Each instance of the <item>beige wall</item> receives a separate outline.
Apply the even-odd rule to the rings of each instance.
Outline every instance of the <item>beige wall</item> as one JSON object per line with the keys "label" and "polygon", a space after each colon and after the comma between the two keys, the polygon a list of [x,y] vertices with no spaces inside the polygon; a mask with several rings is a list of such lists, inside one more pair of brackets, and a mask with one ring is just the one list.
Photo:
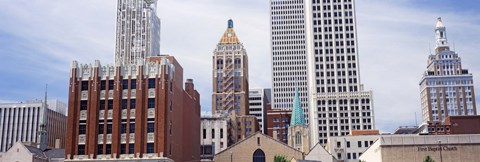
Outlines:
{"label": "beige wall", "polygon": [[[431,157],[434,161],[440,162],[440,151],[433,151],[433,149],[437,149],[440,147],[437,145],[426,145],[424,146],[413,146],[391,147],[382,147],[381,149],[383,162],[400,162],[409,161],[414,162],[418,161],[421,162],[427,155]],[[444,162],[472,162],[480,160],[480,145],[468,144],[463,145],[442,145],[442,158]]]}
{"label": "beige wall", "polygon": [[[288,146],[278,141],[274,140],[270,137],[260,133],[258,133],[253,136],[232,146],[221,152],[214,157],[214,161],[219,162],[227,162],[231,161],[238,162],[243,162],[252,161],[253,157],[253,154],[257,149],[261,149],[265,153],[266,161],[269,162],[273,161],[274,155],[283,155],[287,156],[289,160],[293,158],[299,159],[303,159],[303,153]],[[259,140],[260,144],[257,143],[257,140]]]}

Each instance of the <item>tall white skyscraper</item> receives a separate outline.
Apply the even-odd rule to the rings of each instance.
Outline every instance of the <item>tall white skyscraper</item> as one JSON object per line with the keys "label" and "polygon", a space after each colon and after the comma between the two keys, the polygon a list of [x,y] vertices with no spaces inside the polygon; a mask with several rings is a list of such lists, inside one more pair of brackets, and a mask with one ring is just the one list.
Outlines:
{"label": "tall white skyscraper", "polygon": [[446,28],[440,18],[438,18],[435,29],[436,41],[435,54],[433,54],[428,57],[427,68],[420,82],[421,98],[422,114],[424,123],[429,122],[443,122],[447,116],[468,115],[477,115],[473,80],[473,76],[463,65],[462,67],[461,59],[455,51],[451,51],[448,44]]}
{"label": "tall white skyscraper", "polygon": [[117,65],[137,64],[139,61],[146,62],[146,57],[160,54],[160,19],[157,17],[156,12],[157,0],[118,0],[117,20],[116,29],[116,40],[115,63]]}
{"label": "tall white skyscraper", "polygon": [[328,137],[347,135],[353,130],[374,129],[374,121],[372,92],[364,90],[360,80],[355,11],[355,0],[271,0],[272,61],[273,73],[273,109],[291,107],[294,89],[298,86],[301,103],[309,123],[311,134],[311,146],[317,143],[325,144]]}

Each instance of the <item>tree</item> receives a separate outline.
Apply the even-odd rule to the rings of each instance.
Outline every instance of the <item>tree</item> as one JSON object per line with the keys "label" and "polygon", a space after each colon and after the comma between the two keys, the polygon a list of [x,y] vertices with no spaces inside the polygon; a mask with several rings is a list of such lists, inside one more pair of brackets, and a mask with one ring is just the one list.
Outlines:
{"label": "tree", "polygon": [[431,157],[427,155],[424,159],[423,162],[435,162]]}
{"label": "tree", "polygon": [[283,155],[275,155],[274,158],[274,162],[290,162],[290,160],[287,160],[287,157]]}

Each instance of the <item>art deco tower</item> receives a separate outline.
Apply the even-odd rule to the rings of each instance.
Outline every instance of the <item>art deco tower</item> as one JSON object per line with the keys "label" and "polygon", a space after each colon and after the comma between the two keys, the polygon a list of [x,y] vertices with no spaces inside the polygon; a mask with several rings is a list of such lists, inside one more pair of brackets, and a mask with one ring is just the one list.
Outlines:
{"label": "art deco tower", "polygon": [[455,51],[451,51],[448,44],[446,28],[440,18],[438,18],[435,29],[436,39],[436,43],[435,54],[429,56],[427,64],[427,69],[424,73],[420,82],[421,98],[422,114],[424,123],[429,122],[443,122],[447,116],[468,115],[477,115],[473,80],[473,76],[462,66],[461,59]]}
{"label": "art deco tower", "polygon": [[288,104],[292,102],[293,97],[291,93],[295,88],[297,83],[301,104],[304,110],[311,133],[311,147],[317,143],[325,144],[329,136],[337,136],[348,135],[351,130],[374,129],[374,121],[372,92],[364,90],[360,81],[359,62],[357,42],[357,35],[354,0],[271,0],[271,20],[273,84],[273,100],[272,109],[283,109],[288,108]]}
{"label": "art deco tower", "polygon": [[249,91],[248,84],[248,59],[246,51],[243,45],[239,40],[233,28],[233,20],[228,20],[228,27],[222,36],[216,48],[213,53],[213,84],[212,107],[212,113],[218,113],[224,111],[234,110],[237,115],[249,115],[248,108],[248,95]]}
{"label": "art deco tower", "polygon": [[118,0],[117,12],[116,35],[115,65],[137,64],[139,60],[145,63],[148,56],[156,55],[160,55],[160,20],[156,14],[156,10],[157,0]]}

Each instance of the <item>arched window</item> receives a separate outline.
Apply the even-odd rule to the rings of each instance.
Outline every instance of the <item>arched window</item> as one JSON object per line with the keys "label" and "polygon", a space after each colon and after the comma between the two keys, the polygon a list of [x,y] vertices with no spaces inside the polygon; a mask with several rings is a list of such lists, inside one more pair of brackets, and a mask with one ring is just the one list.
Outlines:
{"label": "arched window", "polygon": [[267,161],[265,159],[265,153],[260,149],[258,149],[254,152],[253,157],[253,162],[263,162]]}
{"label": "arched window", "polygon": [[295,145],[297,146],[302,145],[301,139],[301,135],[300,132],[297,132],[295,136]]}

